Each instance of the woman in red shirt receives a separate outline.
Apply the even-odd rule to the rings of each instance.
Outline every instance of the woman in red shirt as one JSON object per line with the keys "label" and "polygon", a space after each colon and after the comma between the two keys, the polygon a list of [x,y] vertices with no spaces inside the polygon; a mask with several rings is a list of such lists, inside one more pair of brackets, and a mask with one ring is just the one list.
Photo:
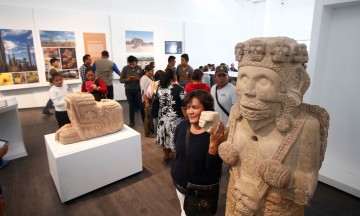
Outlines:
{"label": "woman in red shirt", "polygon": [[210,88],[207,84],[203,83],[202,82],[203,73],[200,69],[195,69],[191,75],[192,82],[190,82],[185,86],[185,90],[187,94],[194,90],[202,90],[206,91],[210,93]]}
{"label": "woman in red shirt", "polygon": [[106,96],[108,93],[107,87],[103,79],[99,78],[96,77],[94,71],[93,72],[92,68],[88,68],[85,73],[87,80],[83,82],[81,90],[83,92],[87,92],[91,93],[94,97],[96,101],[101,101],[101,99],[106,99]]}

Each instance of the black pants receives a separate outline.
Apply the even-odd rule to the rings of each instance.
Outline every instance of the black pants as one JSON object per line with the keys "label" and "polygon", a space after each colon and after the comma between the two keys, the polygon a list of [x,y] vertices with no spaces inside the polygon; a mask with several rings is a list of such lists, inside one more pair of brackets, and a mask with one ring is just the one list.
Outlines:
{"label": "black pants", "polygon": [[67,111],[55,111],[55,116],[57,120],[59,127],[60,128],[66,124],[70,123],[70,120],[68,116]]}
{"label": "black pants", "polygon": [[145,114],[144,109],[141,98],[141,94],[140,89],[126,89],[125,92],[126,96],[128,101],[129,107],[130,123],[135,123],[135,104],[137,104],[140,109],[141,113],[142,120],[144,121]]}
{"label": "black pants", "polygon": [[107,99],[114,99],[113,85],[109,85],[108,87],[107,85],[108,94],[106,95],[107,97]]}
{"label": "black pants", "polygon": [[46,105],[43,110],[43,113],[45,113],[49,112],[51,108],[53,105],[53,101],[50,99],[49,99]]}

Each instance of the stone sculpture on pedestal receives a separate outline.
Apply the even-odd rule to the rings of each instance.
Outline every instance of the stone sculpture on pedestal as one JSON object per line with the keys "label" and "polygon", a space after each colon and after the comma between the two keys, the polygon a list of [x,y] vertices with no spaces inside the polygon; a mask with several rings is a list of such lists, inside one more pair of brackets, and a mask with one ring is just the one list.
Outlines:
{"label": "stone sculpture on pedestal", "polygon": [[89,139],[111,133],[121,130],[124,127],[123,110],[120,104],[113,100],[107,99],[103,99],[99,102],[95,101],[93,94],[78,92],[76,93],[70,93],[66,95],[65,100],[67,111],[71,124],[66,124],[58,130],[57,129],[55,138],[59,143],[68,144]]}
{"label": "stone sculpture on pedestal", "polygon": [[240,215],[295,216],[304,215],[304,206],[308,205],[317,185],[318,173],[325,154],[329,121],[328,113],[321,107],[302,103],[303,96],[310,84],[310,80],[305,68],[305,64],[308,60],[306,46],[286,37],[271,37],[267,38],[255,38],[236,45],[235,49],[236,59],[239,64],[238,78],[236,86],[238,97],[237,104],[232,107],[229,120],[229,138],[219,146],[219,155],[229,166],[230,177],[229,181],[226,206],[226,216]]}

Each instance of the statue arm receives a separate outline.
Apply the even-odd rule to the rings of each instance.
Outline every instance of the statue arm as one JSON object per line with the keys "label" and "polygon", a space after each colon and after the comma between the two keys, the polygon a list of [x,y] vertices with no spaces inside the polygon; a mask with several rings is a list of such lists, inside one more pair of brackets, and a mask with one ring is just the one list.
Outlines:
{"label": "statue arm", "polygon": [[317,119],[313,119],[304,125],[303,133],[300,138],[301,138],[300,143],[298,155],[298,159],[293,177],[293,187],[295,197],[294,198],[295,203],[302,205],[307,205],[309,202],[315,191],[317,183],[319,170],[320,166],[320,151],[321,147],[320,134],[320,125]]}

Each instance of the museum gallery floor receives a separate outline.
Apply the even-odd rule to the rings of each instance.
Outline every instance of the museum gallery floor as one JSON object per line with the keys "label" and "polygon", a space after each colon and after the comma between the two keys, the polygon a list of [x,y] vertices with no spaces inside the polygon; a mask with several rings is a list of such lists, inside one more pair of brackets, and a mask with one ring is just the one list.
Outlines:
{"label": "museum gallery floor", "polygon": [[[83,216],[94,215],[146,215],[157,216],[180,215],[180,210],[177,197],[169,175],[171,164],[167,166],[162,164],[162,150],[154,146],[155,139],[144,137],[139,113],[136,113],[136,130],[142,134],[142,147],[143,171],[62,204],[50,174],[45,145],[44,135],[52,133],[57,129],[57,124],[54,116],[48,116],[41,114],[41,108],[19,110],[25,145],[29,156],[10,161],[8,168],[0,169],[0,180],[3,190],[7,216],[30,215],[44,216],[71,215]],[[311,206],[305,209],[305,215],[321,216],[360,215],[360,199],[323,184],[319,183],[314,196],[311,202]],[[226,191],[228,178],[227,168],[224,164],[222,178],[218,215],[224,215]],[[121,103],[124,109],[125,123],[128,123],[128,105],[126,101]]]}

